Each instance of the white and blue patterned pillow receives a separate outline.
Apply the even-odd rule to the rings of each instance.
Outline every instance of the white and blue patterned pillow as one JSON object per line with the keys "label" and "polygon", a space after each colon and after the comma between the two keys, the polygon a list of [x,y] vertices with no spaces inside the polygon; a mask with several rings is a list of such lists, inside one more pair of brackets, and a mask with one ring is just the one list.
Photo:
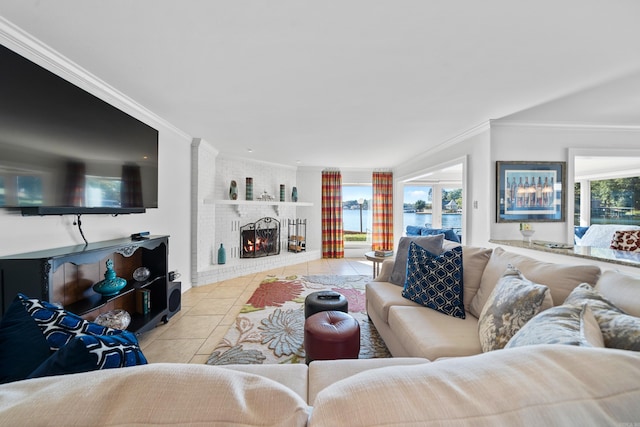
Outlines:
{"label": "white and blue patterned pillow", "polygon": [[90,322],[73,313],[67,311],[47,302],[28,297],[22,294],[18,294],[18,297],[24,306],[26,311],[35,321],[53,351],[58,350],[68,343],[74,338],[81,335],[112,335],[116,330]]}
{"label": "white and blue patterned pillow", "polygon": [[18,294],[18,299],[23,305],[25,310],[41,331],[44,339],[52,352],[27,378],[83,372],[94,370],[124,367],[146,364],[147,361],[140,348],[137,339],[133,333],[116,329],[109,328],[83,319],[79,316],[47,302],[36,299],[32,299],[22,294]]}
{"label": "white and blue patterned pillow", "polygon": [[401,295],[410,300],[448,315],[463,319],[466,317],[463,303],[463,282],[462,247],[458,246],[439,255],[434,254],[412,242],[409,247],[407,265],[406,281]]}

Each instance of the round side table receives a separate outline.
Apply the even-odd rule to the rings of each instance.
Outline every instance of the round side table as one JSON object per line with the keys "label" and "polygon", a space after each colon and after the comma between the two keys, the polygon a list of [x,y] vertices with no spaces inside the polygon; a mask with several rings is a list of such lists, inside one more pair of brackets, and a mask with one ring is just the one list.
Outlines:
{"label": "round side table", "polygon": [[373,262],[373,278],[375,279],[379,273],[380,269],[380,266],[383,261],[387,259],[390,259],[390,257],[378,256],[376,256],[374,251],[370,251],[365,253],[365,258],[368,260]]}

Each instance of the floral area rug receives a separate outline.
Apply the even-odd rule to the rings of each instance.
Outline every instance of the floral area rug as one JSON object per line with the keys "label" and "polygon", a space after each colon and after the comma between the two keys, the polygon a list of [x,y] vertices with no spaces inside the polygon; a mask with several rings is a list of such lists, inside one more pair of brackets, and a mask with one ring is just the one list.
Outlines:
{"label": "floral area rug", "polygon": [[368,275],[310,275],[308,276],[292,276],[281,278],[270,276],[263,281],[242,309],[233,325],[208,359],[207,365],[244,364],[305,363],[305,354],[303,345],[304,333],[304,301],[306,296],[313,292],[324,290],[332,290],[340,293],[348,299],[349,314],[359,321],[361,332],[361,346],[359,358],[371,358],[392,357],[366,313],[365,284],[372,279]]}

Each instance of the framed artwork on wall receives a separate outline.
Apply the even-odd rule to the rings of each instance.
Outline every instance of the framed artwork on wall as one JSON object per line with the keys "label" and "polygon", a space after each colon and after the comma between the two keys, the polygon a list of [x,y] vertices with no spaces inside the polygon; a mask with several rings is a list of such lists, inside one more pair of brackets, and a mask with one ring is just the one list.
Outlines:
{"label": "framed artwork on wall", "polygon": [[496,219],[498,223],[503,222],[564,222],[566,211],[566,162],[505,161],[496,161]]}

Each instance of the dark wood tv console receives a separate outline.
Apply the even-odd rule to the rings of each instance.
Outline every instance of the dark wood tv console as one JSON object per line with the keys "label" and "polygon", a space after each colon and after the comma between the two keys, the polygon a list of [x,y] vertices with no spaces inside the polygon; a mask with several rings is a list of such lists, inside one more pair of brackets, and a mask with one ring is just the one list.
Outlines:
{"label": "dark wood tv console", "polygon": [[[170,317],[168,291],[170,284],[168,280],[168,236],[150,236],[145,240],[119,239],[0,257],[0,315],[4,314],[18,292],[33,298],[37,298],[62,305],[66,310],[77,314],[88,320],[94,320],[99,314],[116,309],[123,309],[130,313],[132,320],[127,330],[139,334],[153,328],[161,322],[166,323]],[[104,279],[107,259],[113,260],[116,275],[127,280],[127,285],[115,296],[105,297],[95,292],[92,288],[94,284]],[[150,311],[146,314],[137,313],[136,294],[137,289],[148,289],[150,293]],[[138,282],[133,279],[133,272],[140,267],[147,267],[151,274],[145,282]]]}

